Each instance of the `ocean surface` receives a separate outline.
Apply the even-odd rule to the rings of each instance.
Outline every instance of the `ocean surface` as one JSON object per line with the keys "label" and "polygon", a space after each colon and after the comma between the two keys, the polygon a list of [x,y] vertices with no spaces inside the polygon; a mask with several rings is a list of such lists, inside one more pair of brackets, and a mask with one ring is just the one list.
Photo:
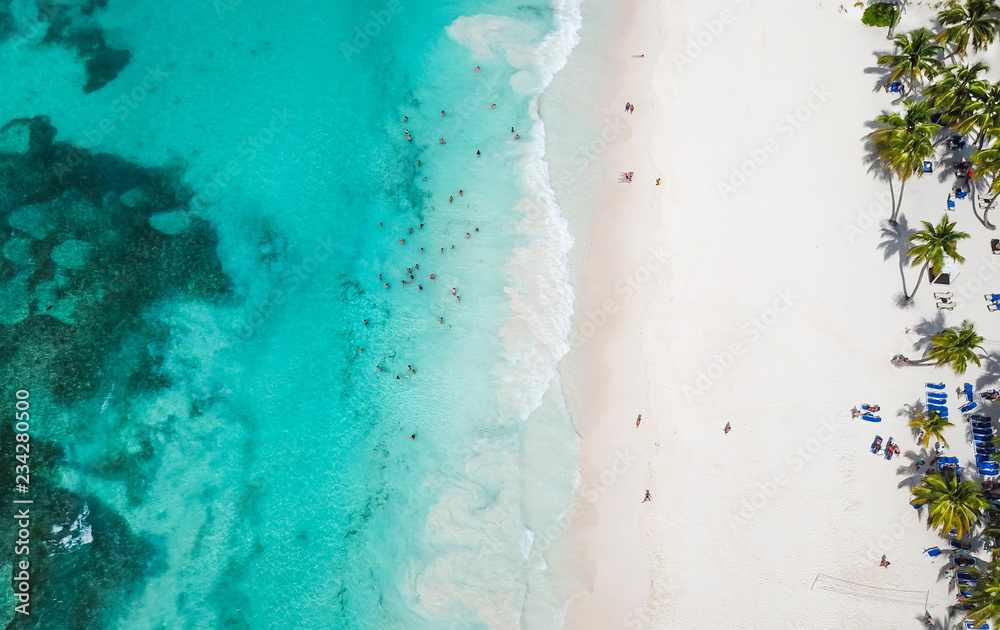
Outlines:
{"label": "ocean surface", "polygon": [[[300,2],[264,0],[61,0],[0,0],[0,298],[0,385],[6,421],[0,429],[1,500],[31,500],[30,552],[16,556],[13,519],[0,519],[0,572],[18,574],[17,561],[30,560],[30,615],[17,611],[14,591],[0,594],[0,622],[11,628],[80,629],[327,628],[559,628],[569,595],[546,559],[577,482],[577,439],[562,397],[557,363],[569,351],[573,300],[567,254],[573,242],[549,184],[538,98],[578,41],[580,0]],[[14,422],[18,396],[30,402],[30,430]],[[30,462],[13,458],[21,433],[30,435]],[[17,465],[30,465],[30,483],[18,490]]]}

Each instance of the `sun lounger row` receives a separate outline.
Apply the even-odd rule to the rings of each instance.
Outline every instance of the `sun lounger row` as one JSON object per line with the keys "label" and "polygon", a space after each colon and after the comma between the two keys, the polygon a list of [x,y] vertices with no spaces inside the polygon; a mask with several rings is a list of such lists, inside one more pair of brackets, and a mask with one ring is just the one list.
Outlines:
{"label": "sun lounger row", "polygon": [[947,393],[944,391],[945,387],[944,383],[937,384],[928,382],[926,385],[927,389],[926,394],[926,402],[929,411],[935,411],[943,418],[948,418],[947,399]]}
{"label": "sun lounger row", "polygon": [[973,440],[975,447],[977,465],[980,475],[987,476],[994,476],[1000,474],[1000,466],[993,460],[996,452],[993,440],[994,435],[992,425],[991,418],[978,415],[970,418]]}

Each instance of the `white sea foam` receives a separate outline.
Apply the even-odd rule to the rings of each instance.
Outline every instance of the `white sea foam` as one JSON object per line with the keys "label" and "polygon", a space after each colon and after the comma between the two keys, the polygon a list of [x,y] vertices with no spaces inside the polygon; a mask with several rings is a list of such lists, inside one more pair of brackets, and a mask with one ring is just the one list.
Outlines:
{"label": "white sea foam", "polygon": [[[69,551],[76,549],[86,544],[90,544],[93,540],[92,528],[88,520],[89,516],[89,505],[85,502],[80,513],[69,528],[69,533],[59,541],[60,546]],[[53,533],[57,533],[55,529]]]}
{"label": "white sea foam", "polygon": [[[500,56],[518,71],[511,77],[511,88],[521,94],[533,94],[530,104],[532,131],[517,148],[523,198],[518,202],[517,242],[507,268],[507,293],[512,314],[500,331],[504,342],[503,363],[496,370],[500,411],[497,432],[476,444],[462,459],[464,473],[446,483],[437,502],[430,508],[424,538],[432,558],[424,567],[413,566],[405,590],[412,606],[431,618],[457,618],[470,609],[491,628],[561,628],[566,603],[550,595],[544,555],[534,552],[536,532],[525,523],[533,522],[544,530],[569,507],[577,471],[543,489],[526,491],[520,481],[526,469],[535,469],[524,460],[542,453],[556,461],[574,462],[576,443],[560,396],[545,396],[558,380],[557,365],[569,350],[574,298],[567,255],[574,242],[552,189],[546,155],[545,126],[538,113],[538,97],[565,63],[578,41],[581,24],[580,0],[554,0],[555,29],[540,40],[532,25],[509,18],[487,15],[458,18],[447,30],[449,36],[481,57]],[[551,423],[554,428],[536,433],[545,444],[526,448],[526,421]]]}

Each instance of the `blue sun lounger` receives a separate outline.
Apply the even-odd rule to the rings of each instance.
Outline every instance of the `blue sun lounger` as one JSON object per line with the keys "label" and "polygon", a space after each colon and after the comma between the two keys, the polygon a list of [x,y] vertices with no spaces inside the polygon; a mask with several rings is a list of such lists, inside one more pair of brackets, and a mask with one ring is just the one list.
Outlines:
{"label": "blue sun lounger", "polygon": [[956,205],[955,201],[950,198],[948,199],[947,200],[947,206],[948,210],[954,210],[956,206]]}
{"label": "blue sun lounger", "polygon": [[[973,402],[973,386],[969,383],[964,383],[964,394],[969,402]],[[1000,296],[997,297],[1000,299]]]}
{"label": "blue sun lounger", "polygon": [[978,408],[978,403],[974,401],[970,401],[960,407],[960,412],[964,414],[968,414]]}
{"label": "blue sun lounger", "polygon": [[900,81],[893,81],[889,86],[889,91],[893,93],[897,93],[901,92],[903,85]]}
{"label": "blue sun lounger", "polygon": [[863,419],[870,422],[876,423],[881,422],[881,418],[873,415],[869,413],[865,413],[860,417]]}
{"label": "blue sun lounger", "polygon": [[940,547],[935,547],[927,549],[923,553],[929,558],[934,558],[942,553]]}
{"label": "blue sun lounger", "polygon": [[990,630],[989,624],[984,622],[982,625],[978,626],[972,625],[975,623],[971,621],[966,621],[966,628],[970,630]]}
{"label": "blue sun lounger", "polygon": [[944,383],[933,383],[927,382],[926,385],[927,388],[935,390],[944,390],[946,386]]}

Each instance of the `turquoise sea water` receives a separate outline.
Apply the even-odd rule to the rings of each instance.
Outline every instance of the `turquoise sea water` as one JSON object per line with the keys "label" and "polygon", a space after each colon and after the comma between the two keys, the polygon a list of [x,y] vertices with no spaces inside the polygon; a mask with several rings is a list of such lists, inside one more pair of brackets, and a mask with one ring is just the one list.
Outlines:
{"label": "turquoise sea water", "polygon": [[[544,558],[554,523],[569,503],[575,479],[576,438],[562,403],[556,364],[567,350],[573,298],[565,262],[571,239],[548,190],[536,98],[574,46],[579,12],[573,2],[308,2],[297,4],[244,0],[48,2],[17,0],[0,5],[0,212],[3,216],[0,323],[3,400],[13,410],[16,390],[28,390],[32,404],[32,615],[15,614],[10,592],[0,614],[14,628],[558,628],[567,595]],[[0,435],[6,497],[14,475],[12,422]],[[5,562],[13,558],[13,524],[0,525]]]}

